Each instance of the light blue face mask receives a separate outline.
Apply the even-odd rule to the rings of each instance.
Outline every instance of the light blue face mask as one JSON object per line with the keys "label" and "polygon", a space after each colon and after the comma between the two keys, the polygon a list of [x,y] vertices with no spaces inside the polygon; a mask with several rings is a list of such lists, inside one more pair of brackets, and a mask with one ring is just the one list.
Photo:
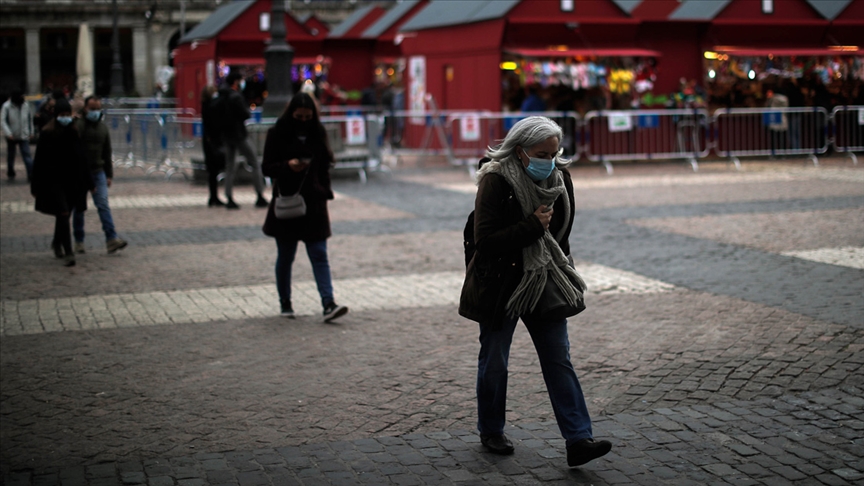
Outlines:
{"label": "light blue face mask", "polygon": [[87,120],[91,121],[92,122],[96,122],[100,120],[102,114],[101,110],[95,110],[91,111],[88,111],[86,115]]}
{"label": "light blue face mask", "polygon": [[56,118],[58,123],[59,123],[63,126],[67,126],[72,123],[73,119],[71,116],[59,116]]}
{"label": "light blue face mask", "polygon": [[[525,169],[530,178],[536,182],[537,182],[547,179],[552,173],[554,169],[554,159],[549,159],[535,158],[529,156],[529,165]],[[527,152],[524,153],[527,157]]]}

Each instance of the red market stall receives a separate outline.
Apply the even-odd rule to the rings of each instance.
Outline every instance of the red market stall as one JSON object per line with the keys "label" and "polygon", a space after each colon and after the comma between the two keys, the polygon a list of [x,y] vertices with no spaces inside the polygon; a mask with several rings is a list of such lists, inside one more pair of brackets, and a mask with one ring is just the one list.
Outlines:
{"label": "red market stall", "polygon": [[[768,58],[773,52],[830,55],[841,45],[845,73],[856,69],[864,0],[642,0],[549,1],[495,0],[433,0],[400,28],[403,52],[409,60],[408,97],[411,108],[424,108],[428,93],[442,109],[482,109],[494,111],[518,110],[519,102],[510,98],[523,94],[530,83],[559,91],[594,92],[586,103],[576,103],[575,109],[593,108],[598,97],[606,96],[605,109],[641,106],[654,95],[663,95],[664,103],[674,103],[680,93],[699,92],[708,81],[711,68],[704,63],[706,53],[716,53],[725,48],[758,50]],[[568,103],[548,103],[557,110]]]}
{"label": "red market stall", "polygon": [[[264,50],[270,38],[270,24],[271,0],[253,0],[228,3],[214,11],[210,16],[187,33],[173,53],[176,72],[175,85],[179,107],[199,109],[201,90],[208,85],[218,85],[231,68],[239,70],[247,76],[247,89],[244,93],[252,104],[266,96]],[[322,44],[328,33],[324,24],[315,18],[305,18],[303,23],[286,11],[285,22],[288,43],[294,48],[294,56],[292,74],[296,83],[305,79],[326,76],[330,61],[323,56]]]}

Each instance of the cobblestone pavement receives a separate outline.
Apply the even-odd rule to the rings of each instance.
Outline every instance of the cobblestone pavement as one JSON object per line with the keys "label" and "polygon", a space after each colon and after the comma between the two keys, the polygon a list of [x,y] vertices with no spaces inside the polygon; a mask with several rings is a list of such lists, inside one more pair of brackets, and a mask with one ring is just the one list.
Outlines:
{"label": "cobblestone pavement", "polygon": [[864,169],[841,159],[823,159],[817,169],[801,161],[745,163],[740,173],[723,163],[701,165],[698,174],[679,164],[618,165],[610,178],[598,167],[573,168],[578,210],[572,244],[578,268],[589,283],[588,309],[570,322],[571,353],[594,419],[595,436],[613,440],[612,453],[577,469],[568,467],[530,339],[521,327],[514,338],[508,399],[508,432],[517,446],[515,455],[501,458],[484,452],[474,429],[477,327],[455,313],[463,272],[461,230],[475,191],[465,170],[437,167],[396,169],[391,175],[374,175],[365,186],[352,177],[336,177],[331,207],[334,236],[329,242],[337,299],[352,311],[333,325],[322,324],[311,268],[301,252],[294,271],[297,320],[280,319],[272,274],[276,246],[260,232],[264,211],[252,208],[252,188],[239,187],[241,211],[205,208],[206,188],[177,180],[163,181],[120,169],[110,196],[118,229],[131,245],[117,254],[106,255],[95,211],[88,212],[87,251],[73,268],[63,268],[49,251],[53,220],[33,212],[28,187],[0,179],[0,474],[7,485],[515,484],[766,484],[862,484],[864,469]]}

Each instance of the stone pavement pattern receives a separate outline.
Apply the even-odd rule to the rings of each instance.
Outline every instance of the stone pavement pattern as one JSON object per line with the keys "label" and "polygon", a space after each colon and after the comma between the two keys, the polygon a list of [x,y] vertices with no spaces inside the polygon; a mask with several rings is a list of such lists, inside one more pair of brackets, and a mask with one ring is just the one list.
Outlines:
{"label": "stone pavement pattern", "polygon": [[120,171],[111,196],[119,229],[132,245],[116,255],[105,255],[95,213],[88,213],[88,252],[73,269],[62,268],[50,255],[51,218],[31,212],[25,186],[0,184],[0,468],[4,484],[689,484],[855,484],[864,480],[864,322],[862,252],[864,245],[864,169],[826,160],[818,170],[800,163],[746,164],[743,173],[705,164],[697,175],[678,165],[620,166],[610,178],[595,167],[573,169],[579,211],[572,243],[579,268],[590,284],[589,309],[571,322],[571,354],[595,421],[595,435],[613,440],[613,453],[581,468],[568,469],[529,336],[520,328],[513,341],[507,429],[517,445],[516,455],[502,458],[483,452],[475,431],[476,326],[454,313],[462,273],[461,228],[473,202],[473,186],[465,173],[454,169],[398,170],[392,177],[374,177],[365,186],[350,178],[336,178],[331,256],[338,299],[353,310],[335,325],[321,325],[311,269],[301,252],[295,265],[298,320],[279,319],[272,280],[273,242],[259,233],[263,212],[247,204],[238,212],[203,208],[206,189],[174,180],[166,182]]}

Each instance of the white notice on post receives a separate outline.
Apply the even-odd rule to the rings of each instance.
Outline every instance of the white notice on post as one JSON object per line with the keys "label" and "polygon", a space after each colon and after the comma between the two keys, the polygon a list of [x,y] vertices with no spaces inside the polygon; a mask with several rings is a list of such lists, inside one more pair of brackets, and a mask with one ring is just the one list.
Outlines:
{"label": "white notice on post", "polygon": [[859,109],[858,112],[858,121],[859,125],[864,125],[864,109]]}
{"label": "white notice on post", "polygon": [[479,118],[475,115],[467,115],[460,118],[461,137],[463,141],[480,141]]}
{"label": "white notice on post", "polygon": [[346,141],[348,145],[364,144],[366,142],[365,125],[363,117],[352,116],[347,118],[346,123]]}
{"label": "white notice on post", "polygon": [[624,112],[610,112],[607,114],[608,124],[608,130],[611,132],[615,132],[630,131],[632,128],[632,123],[631,114]]}

